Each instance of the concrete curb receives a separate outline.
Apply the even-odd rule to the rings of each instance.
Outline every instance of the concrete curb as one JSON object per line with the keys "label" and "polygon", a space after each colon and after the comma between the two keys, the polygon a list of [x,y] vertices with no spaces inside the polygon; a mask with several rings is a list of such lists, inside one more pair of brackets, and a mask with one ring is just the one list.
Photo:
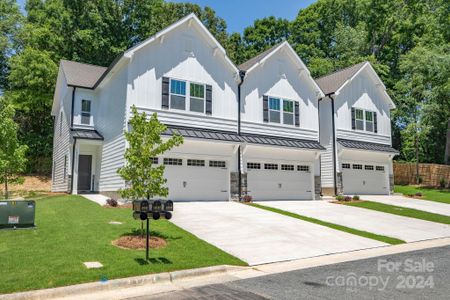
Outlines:
{"label": "concrete curb", "polygon": [[7,294],[0,295],[0,300],[23,300],[28,299],[36,300],[66,297],[80,295],[97,292],[116,290],[122,288],[127,288],[153,284],[168,283],[184,279],[188,279],[211,275],[217,275],[226,273],[232,271],[246,269],[249,267],[241,267],[225,265],[183,270],[140,276],[109,280],[104,282],[93,282],[55,288]]}

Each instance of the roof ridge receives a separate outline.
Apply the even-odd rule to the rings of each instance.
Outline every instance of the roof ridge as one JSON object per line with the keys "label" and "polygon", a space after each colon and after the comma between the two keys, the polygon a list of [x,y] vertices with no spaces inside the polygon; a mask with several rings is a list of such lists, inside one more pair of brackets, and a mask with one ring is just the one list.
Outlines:
{"label": "roof ridge", "polygon": [[354,64],[344,68],[336,70],[328,74],[320,76],[314,79],[317,80],[333,75],[338,73],[344,71],[361,64],[361,65],[366,63],[370,63],[370,62],[366,60],[361,62],[360,63]]}
{"label": "roof ridge", "polygon": [[90,66],[97,67],[106,68],[108,67],[93,64],[89,63],[80,62],[72,60],[65,59],[61,59],[60,62],[65,62],[76,63]]}

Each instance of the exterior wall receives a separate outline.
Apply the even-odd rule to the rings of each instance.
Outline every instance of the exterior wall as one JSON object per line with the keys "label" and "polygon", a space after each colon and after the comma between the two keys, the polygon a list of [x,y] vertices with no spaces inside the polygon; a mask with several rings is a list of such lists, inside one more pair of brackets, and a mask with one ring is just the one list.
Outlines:
{"label": "exterior wall", "polygon": [[319,102],[320,108],[319,107],[320,121],[320,144],[327,149],[321,155],[321,181],[322,187],[327,188],[334,188],[333,163],[333,143],[332,120],[332,111],[331,100],[328,98],[324,98]]}
{"label": "exterior wall", "polygon": [[[142,48],[135,53],[129,65],[128,90],[128,107],[134,104],[140,109],[158,112],[161,121],[167,124],[186,126],[191,126],[230,131],[237,131],[237,84],[235,80],[237,74],[225,61],[222,53],[216,53],[194,22],[190,27],[182,26],[166,34],[162,42],[156,41]],[[212,85],[212,115],[176,110],[162,110],[162,77],[167,77],[199,83]]]}
{"label": "exterior wall", "polygon": [[[335,98],[336,120],[336,137],[340,138],[391,145],[391,132],[390,109],[388,104],[383,97],[379,88],[375,85],[366,67],[362,72],[351,81]],[[378,133],[374,133],[363,131],[353,130],[351,124],[352,124],[351,107],[366,109],[377,113]]]}
{"label": "exterior wall", "polygon": [[[241,132],[274,135],[274,131],[280,136],[303,139],[318,140],[318,101],[314,87],[310,80],[306,78],[306,74],[300,76],[298,69],[294,67],[294,63],[286,52],[280,50],[273,54],[264,64],[259,66],[247,75],[241,87],[242,106],[241,109]],[[299,102],[300,120],[300,127],[263,122],[263,95],[273,96]]]}
{"label": "exterior wall", "polygon": [[[69,188],[71,168],[71,160],[70,131],[71,102],[72,96],[72,88],[68,88],[63,73],[61,69],[58,76],[59,80],[59,86],[56,87],[57,90],[56,95],[59,101],[59,108],[56,113],[55,117],[54,126],[53,149],[52,183],[52,192],[68,192]],[[62,118],[61,117],[61,112],[63,113]]]}
{"label": "exterior wall", "polygon": [[127,67],[117,72],[114,76],[103,85],[98,93],[98,108],[96,116],[95,127],[104,138],[101,154],[101,164],[99,178],[99,191],[115,191],[124,187],[124,182],[121,177],[117,174],[117,169],[124,165],[124,161],[125,141],[123,133],[126,127],[127,122],[126,113],[127,83]]}

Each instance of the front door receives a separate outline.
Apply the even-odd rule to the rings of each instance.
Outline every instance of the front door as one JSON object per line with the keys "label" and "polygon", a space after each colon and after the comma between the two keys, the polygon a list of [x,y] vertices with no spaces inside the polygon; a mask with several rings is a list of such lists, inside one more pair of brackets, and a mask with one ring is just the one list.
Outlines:
{"label": "front door", "polygon": [[91,182],[92,160],[92,156],[90,155],[79,155],[78,174],[78,191],[81,192],[86,192],[91,191]]}

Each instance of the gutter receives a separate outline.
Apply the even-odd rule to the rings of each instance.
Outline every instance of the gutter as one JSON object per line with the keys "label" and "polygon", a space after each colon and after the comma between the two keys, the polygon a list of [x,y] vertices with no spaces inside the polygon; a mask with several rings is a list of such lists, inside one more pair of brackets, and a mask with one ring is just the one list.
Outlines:
{"label": "gutter", "polygon": [[[243,84],[245,77],[245,71],[240,70],[242,71],[239,71],[240,81],[238,85],[238,136],[241,136],[241,85]],[[238,159],[238,177],[239,197],[239,202],[242,198],[242,178],[241,157],[241,147],[239,144],[238,153],[237,151]]]}

